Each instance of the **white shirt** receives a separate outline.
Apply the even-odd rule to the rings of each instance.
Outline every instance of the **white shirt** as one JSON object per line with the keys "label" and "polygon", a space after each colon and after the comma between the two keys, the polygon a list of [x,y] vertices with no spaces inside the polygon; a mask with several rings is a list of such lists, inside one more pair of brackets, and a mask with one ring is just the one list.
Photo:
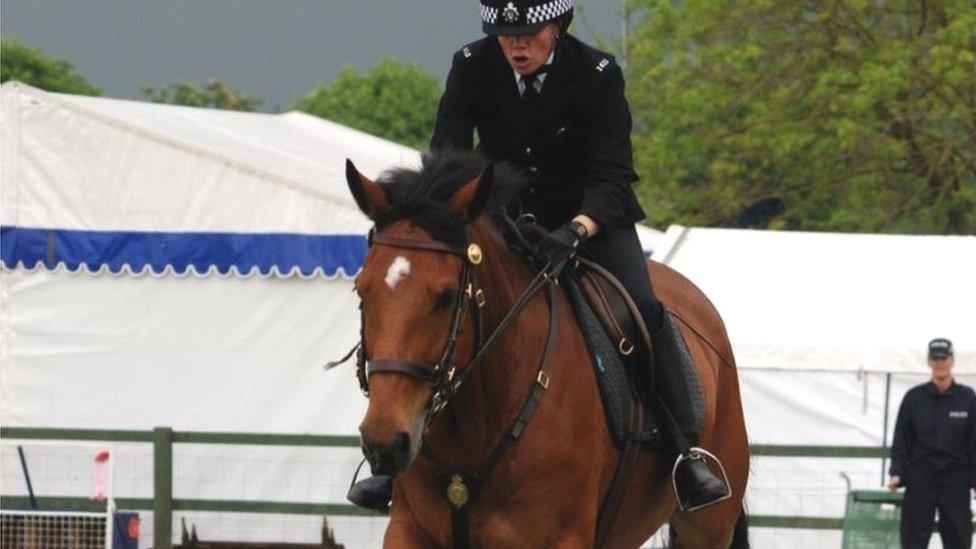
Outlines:
{"label": "white shirt", "polygon": [[[524,94],[526,84],[521,75],[513,69],[513,71],[520,96]],[[541,93],[544,81],[548,73],[544,73],[537,76],[534,86],[537,93]],[[554,50],[543,65],[548,66],[552,64],[554,57]]]}

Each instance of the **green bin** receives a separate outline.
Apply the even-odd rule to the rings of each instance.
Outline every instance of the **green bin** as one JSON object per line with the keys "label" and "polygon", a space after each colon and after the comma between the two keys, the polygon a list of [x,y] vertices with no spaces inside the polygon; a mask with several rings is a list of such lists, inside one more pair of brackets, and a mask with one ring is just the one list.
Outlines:
{"label": "green bin", "polygon": [[849,492],[843,522],[843,549],[887,549],[900,547],[899,532],[903,494],[898,492],[871,490],[856,490]]}

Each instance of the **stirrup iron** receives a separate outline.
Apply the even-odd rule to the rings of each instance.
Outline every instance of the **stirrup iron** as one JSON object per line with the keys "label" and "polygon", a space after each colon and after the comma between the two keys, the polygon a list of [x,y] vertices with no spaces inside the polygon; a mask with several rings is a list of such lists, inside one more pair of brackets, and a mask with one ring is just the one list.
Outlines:
{"label": "stirrup iron", "polygon": [[[708,451],[700,447],[691,447],[687,451],[680,454],[673,465],[671,477],[672,479],[672,485],[680,511],[685,512],[693,512],[698,510],[721,502],[730,499],[732,495],[731,487],[724,466],[716,456]],[[676,474],[679,467],[682,462],[688,460],[702,461],[707,465],[709,459],[717,464],[722,476],[720,477],[726,488],[726,494],[722,497],[703,504],[686,508],[683,503],[678,490],[676,479]]]}

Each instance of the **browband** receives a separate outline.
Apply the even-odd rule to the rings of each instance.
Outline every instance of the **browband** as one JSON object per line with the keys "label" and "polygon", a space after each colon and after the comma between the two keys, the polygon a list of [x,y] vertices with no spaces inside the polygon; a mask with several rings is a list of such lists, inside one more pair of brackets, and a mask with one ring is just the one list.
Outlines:
{"label": "browband", "polygon": [[425,250],[449,253],[455,255],[460,256],[463,260],[466,256],[466,251],[439,241],[433,240],[423,240],[388,236],[377,234],[373,234],[370,239],[370,243],[404,248]]}

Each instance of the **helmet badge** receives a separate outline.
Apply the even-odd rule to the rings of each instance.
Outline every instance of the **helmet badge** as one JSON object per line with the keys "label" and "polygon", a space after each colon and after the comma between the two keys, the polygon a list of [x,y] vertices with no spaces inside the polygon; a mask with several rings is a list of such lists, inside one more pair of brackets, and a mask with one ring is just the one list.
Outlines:
{"label": "helmet badge", "polygon": [[513,2],[508,2],[504,8],[502,12],[502,17],[504,21],[510,24],[513,24],[517,22],[519,15],[518,9]]}

